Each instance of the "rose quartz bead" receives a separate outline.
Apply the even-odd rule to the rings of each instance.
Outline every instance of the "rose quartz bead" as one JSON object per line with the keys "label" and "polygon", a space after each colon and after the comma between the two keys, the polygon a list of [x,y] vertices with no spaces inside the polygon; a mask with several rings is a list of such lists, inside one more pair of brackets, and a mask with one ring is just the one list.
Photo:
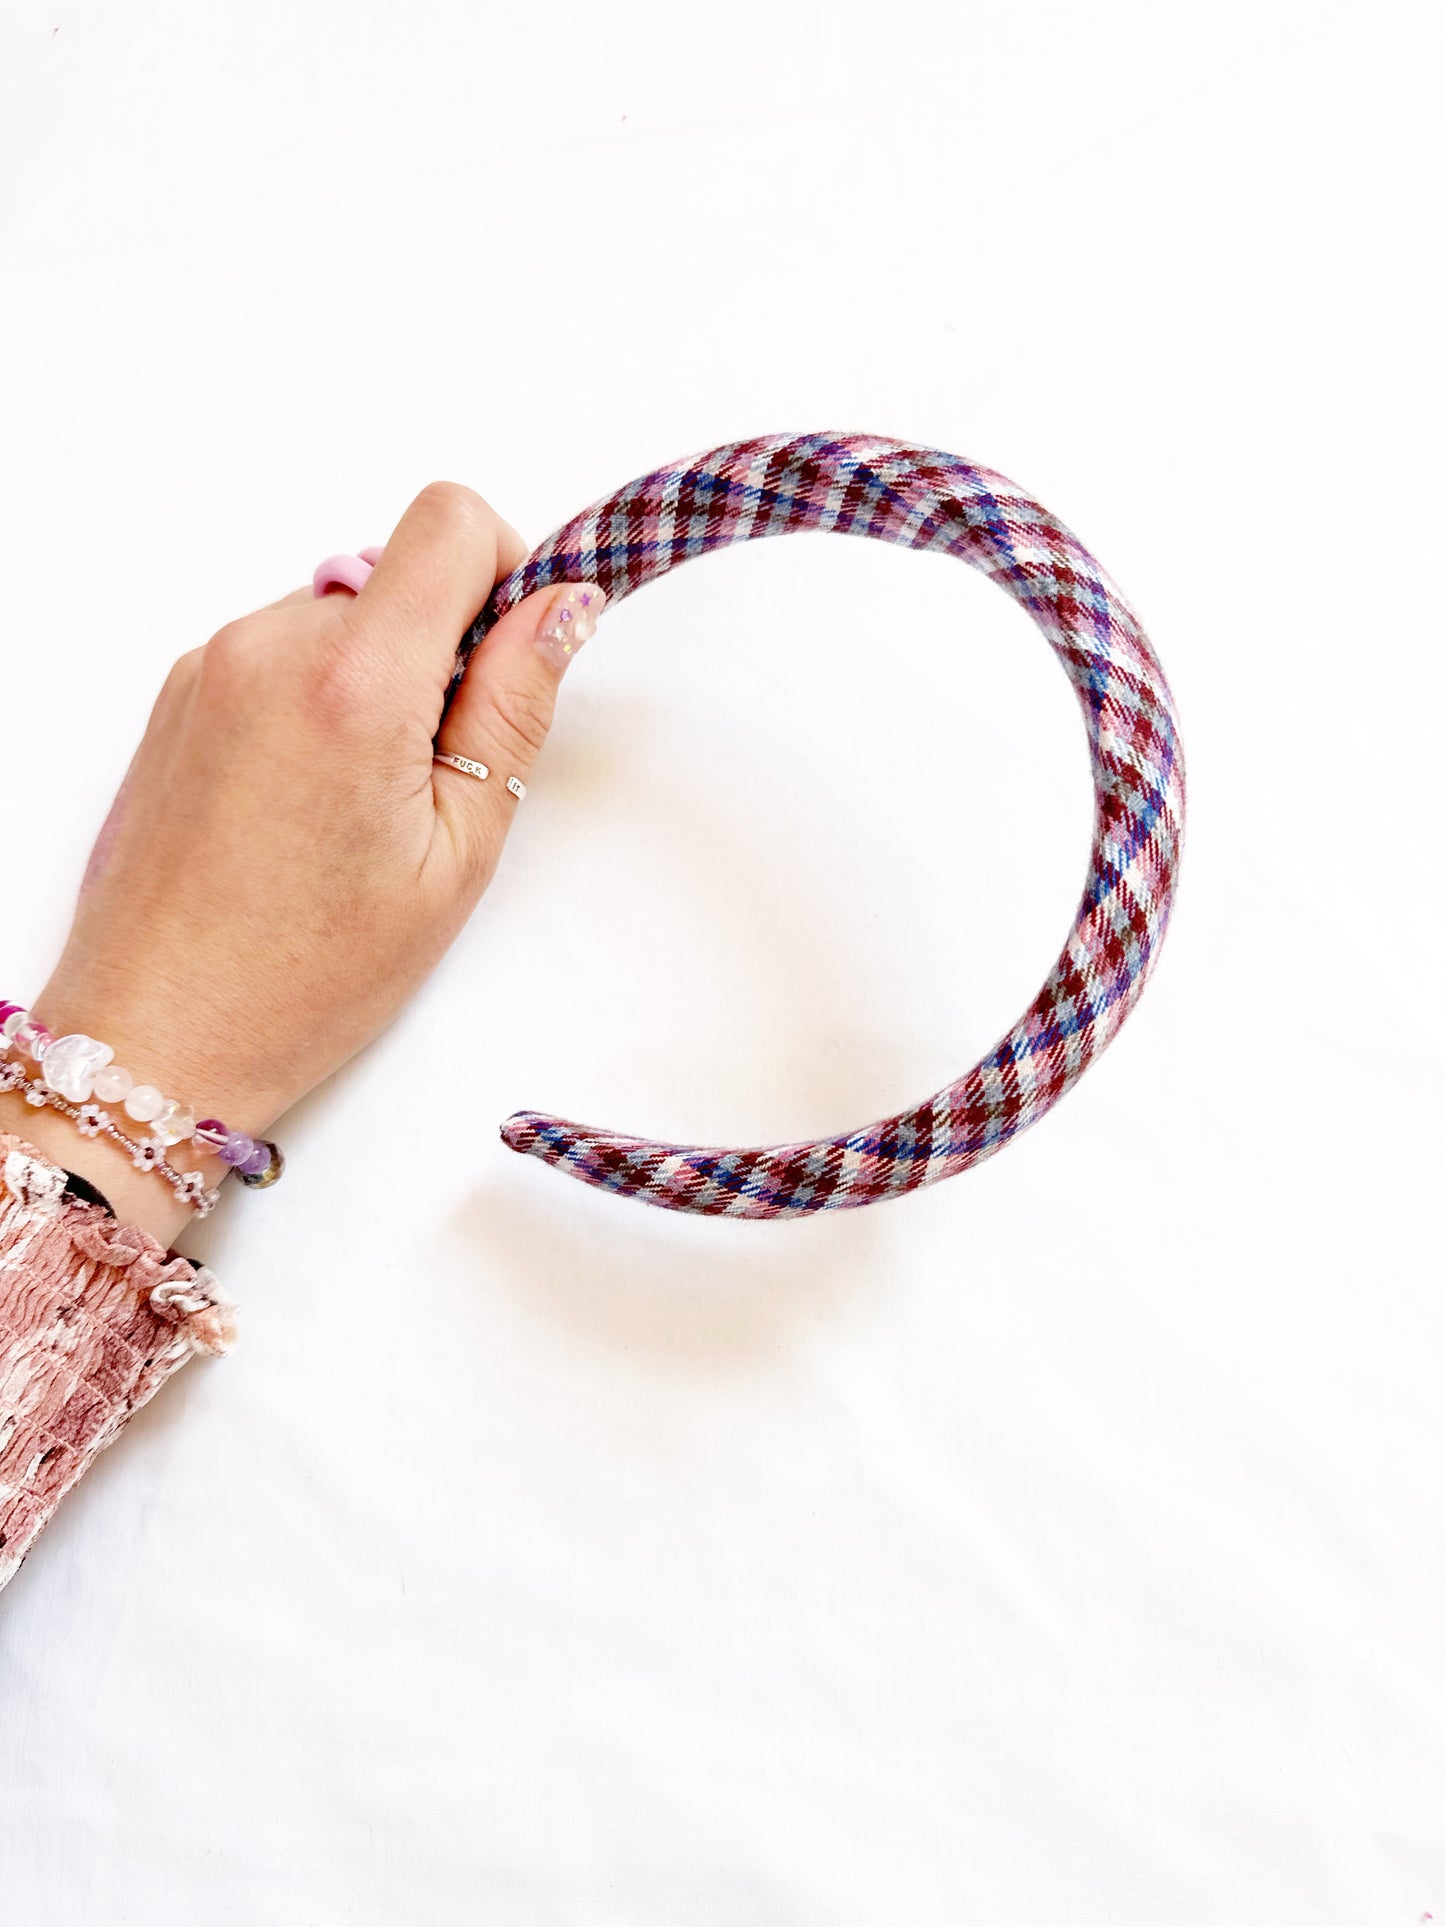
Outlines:
{"label": "rose quartz bead", "polygon": [[163,1093],[153,1086],[141,1085],[134,1087],[124,1100],[124,1109],[129,1116],[139,1122],[149,1123],[159,1116],[166,1103]]}
{"label": "rose quartz bead", "polygon": [[122,1102],[135,1086],[132,1074],[121,1066],[107,1065],[96,1072],[93,1087],[93,1095],[97,1100],[107,1103]]}

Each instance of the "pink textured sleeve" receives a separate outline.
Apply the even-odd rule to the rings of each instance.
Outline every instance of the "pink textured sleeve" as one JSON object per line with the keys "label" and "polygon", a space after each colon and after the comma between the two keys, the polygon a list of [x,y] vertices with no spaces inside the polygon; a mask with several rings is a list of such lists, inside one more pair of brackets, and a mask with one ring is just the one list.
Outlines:
{"label": "pink textured sleeve", "polygon": [[141,1405],[195,1352],[225,1353],[235,1341],[234,1304],[208,1269],[169,1254],[142,1228],[118,1222],[99,1205],[64,1197],[66,1173],[22,1138],[0,1131],[0,1589],[8,1582],[65,1494]]}

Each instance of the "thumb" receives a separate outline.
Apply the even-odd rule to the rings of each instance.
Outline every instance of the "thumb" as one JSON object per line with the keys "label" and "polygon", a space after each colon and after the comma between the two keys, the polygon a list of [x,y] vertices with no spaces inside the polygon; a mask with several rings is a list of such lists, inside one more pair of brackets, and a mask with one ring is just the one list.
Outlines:
{"label": "thumb", "polygon": [[505,837],[520,800],[508,781],[524,786],[552,725],[558,689],[567,665],[593,633],[607,596],[599,585],[586,581],[533,592],[500,619],[474,651],[441,724],[435,748],[488,771],[484,778],[439,762],[431,770],[437,811],[445,819],[456,847],[487,868]]}

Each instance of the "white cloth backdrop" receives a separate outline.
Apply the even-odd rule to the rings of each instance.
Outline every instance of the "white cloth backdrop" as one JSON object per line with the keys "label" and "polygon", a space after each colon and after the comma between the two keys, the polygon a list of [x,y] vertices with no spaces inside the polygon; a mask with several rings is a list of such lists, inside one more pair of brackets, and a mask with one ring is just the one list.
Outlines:
{"label": "white cloth backdrop", "polygon": [[383,1040],[287,1120],[285,1185],[233,1201],[194,1237],[242,1304],[242,1345],[167,1388],[74,1494],[0,1603],[0,1915],[5,1927],[681,1927],[1392,1926],[1445,1917],[1445,1304],[1440,1273],[1438,304],[1439,13],[1421,0],[895,6],[563,4],[5,0],[1,13],[4,989],[23,996],[48,970],[87,851],[168,663],[228,620],[304,582],[322,554],[382,540],[427,480],[465,480],[534,540],[616,482],[712,442],[789,427],[890,432],[974,456],[1029,487],[1092,547],[1143,615],[1179,697],[1191,787],[1182,894],[1158,972],[1124,1034],[1052,1116],[981,1169],[900,1202],[783,1226],[686,1220],[586,1190],[501,1146],[495,1124],[525,1106],[680,1140],[763,1142],[853,1126],[940,1086],[995,1040],[1037,988],[1073,913],[1090,831],[1085,739],[1071,691],[1023,613],[962,566],[834,537],[795,537],[703,559],[614,609],[576,665],[494,888],[441,970]]}

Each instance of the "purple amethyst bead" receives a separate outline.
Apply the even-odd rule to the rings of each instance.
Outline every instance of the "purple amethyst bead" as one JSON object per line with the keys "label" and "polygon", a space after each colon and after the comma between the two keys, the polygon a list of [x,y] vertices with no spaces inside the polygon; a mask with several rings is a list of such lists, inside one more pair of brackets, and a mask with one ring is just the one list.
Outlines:
{"label": "purple amethyst bead", "polygon": [[193,1135],[193,1142],[207,1150],[221,1151],[231,1136],[230,1128],[219,1120],[214,1118],[202,1119],[196,1126]]}
{"label": "purple amethyst bead", "polygon": [[224,1145],[220,1147],[218,1154],[222,1161],[234,1167],[240,1167],[252,1156],[257,1148],[255,1141],[249,1136],[243,1133],[232,1133],[228,1137]]}
{"label": "purple amethyst bead", "polygon": [[267,1169],[271,1160],[271,1150],[269,1144],[258,1141],[251,1156],[236,1167],[241,1176],[257,1176]]}

